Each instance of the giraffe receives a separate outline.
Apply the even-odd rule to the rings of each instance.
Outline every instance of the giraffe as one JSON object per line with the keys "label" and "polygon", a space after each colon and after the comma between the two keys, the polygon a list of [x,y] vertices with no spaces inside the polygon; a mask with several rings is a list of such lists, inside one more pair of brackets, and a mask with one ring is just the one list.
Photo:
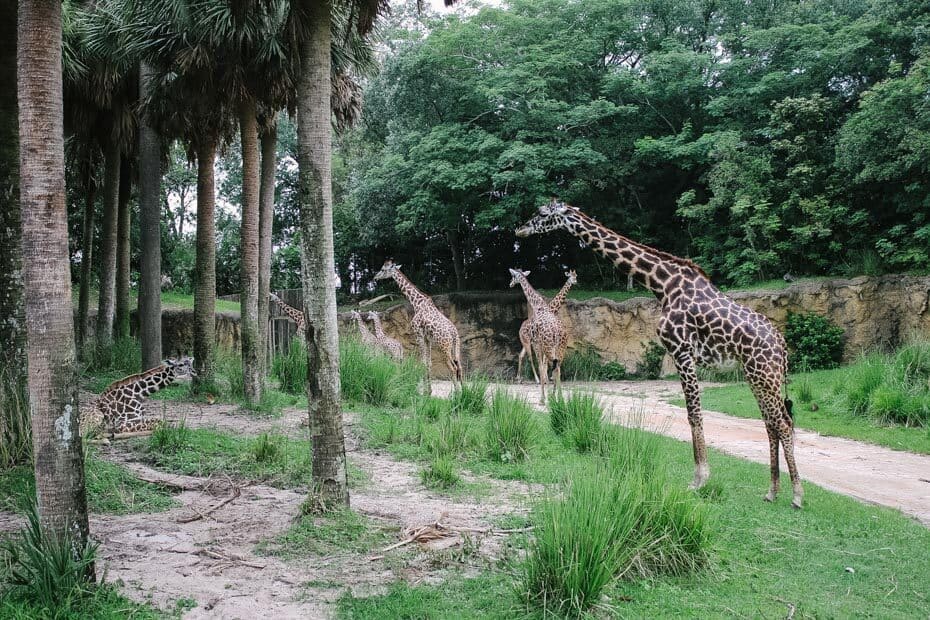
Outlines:
{"label": "giraffe", "polygon": [[447,365],[452,373],[453,382],[461,384],[463,380],[463,369],[461,360],[460,337],[454,324],[438,310],[431,298],[415,287],[400,270],[401,265],[396,264],[391,260],[387,260],[373,279],[378,280],[392,278],[413,307],[414,313],[411,324],[417,340],[422,360],[426,367],[426,393],[431,394],[429,375],[431,363],[431,344],[437,344],[445,356]]}
{"label": "giraffe", "polygon": [[377,312],[370,311],[367,316],[372,322],[374,326],[374,332],[376,341],[381,348],[395,359],[399,361],[403,359],[403,347],[398,341],[386,335],[383,330],[380,318]]}
{"label": "giraffe", "polygon": [[[533,315],[532,306],[528,304],[528,318],[522,323],[518,333],[522,348],[518,356],[518,363],[517,374],[518,380],[522,382],[522,363],[525,356],[531,349],[530,329]],[[577,276],[576,271],[572,270],[564,272],[567,279],[565,283],[558,293],[549,303],[549,309],[554,313],[558,312],[565,300],[570,289],[577,281]],[[531,360],[529,365],[533,372],[535,382],[539,383],[539,378],[536,372],[536,368]]]}
{"label": "giraffe", "polygon": [[360,313],[356,310],[352,310],[351,316],[357,323],[360,334],[360,340],[365,346],[372,347],[377,347],[378,343],[375,336],[368,328],[365,324]]}
{"label": "giraffe", "polygon": [[760,408],[769,440],[771,484],[764,500],[774,502],[779,490],[779,445],[783,448],[793,488],[792,507],[800,509],[803,503],[803,491],[794,456],[794,433],[791,403],[782,393],[787,384],[787,356],[785,340],[768,318],[733,301],[713,285],[701,268],[692,262],[633,241],[604,227],[574,207],[555,199],[539,208],[539,214],[515,231],[518,238],[560,229],[566,230],[612,261],[615,266],[627,269],[653,292],[661,303],[661,314],[657,330],[658,337],[675,362],[685,396],[692,437],[695,473],[691,488],[701,488],[709,477],[696,366],[722,363],[733,359],[740,363]]}
{"label": "giraffe", "polygon": [[153,429],[160,420],[144,416],[143,399],[147,396],[174,383],[177,379],[196,376],[192,357],[183,357],[176,359],[167,359],[161,365],[141,373],[130,376],[112,383],[87,407],[82,409],[80,420],[80,428],[83,435],[88,436],[100,433],[109,434],[140,432]]}
{"label": "giraffe", "polygon": [[567,343],[567,332],[563,324],[549,307],[549,303],[529,283],[526,277],[531,272],[510,269],[511,277],[510,287],[520,284],[533,313],[530,322],[531,359],[535,355],[541,389],[541,403],[546,404],[546,385],[548,381],[548,361],[554,362],[553,375],[556,392],[561,392],[561,365]]}
{"label": "giraffe", "polygon": [[297,325],[297,335],[304,338],[306,331],[306,325],[303,312],[292,307],[286,303],[275,294],[270,292],[270,297],[279,307],[281,311]]}

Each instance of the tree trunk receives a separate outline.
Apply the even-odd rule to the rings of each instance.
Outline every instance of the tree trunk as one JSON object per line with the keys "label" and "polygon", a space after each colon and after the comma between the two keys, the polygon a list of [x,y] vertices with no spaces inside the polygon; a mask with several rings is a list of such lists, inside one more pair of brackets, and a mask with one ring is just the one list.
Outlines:
{"label": "tree trunk", "polygon": [[0,469],[25,461],[29,458],[29,430],[28,407],[25,401],[27,369],[26,364],[26,332],[23,295],[22,248],[19,190],[18,114],[16,84],[16,50],[17,2],[7,2],[0,9],[0,83],[8,85],[0,91],[0,458]]}
{"label": "tree trunk", "polygon": [[240,316],[242,363],[244,396],[247,403],[255,404],[261,399],[263,384],[261,364],[258,306],[259,272],[259,160],[257,114],[255,101],[243,101],[239,106],[240,139],[242,152],[242,216],[240,234],[240,253],[241,259],[240,282]]}
{"label": "tree trunk", "polygon": [[84,188],[85,196],[85,201],[83,219],[83,233],[78,315],[78,322],[76,326],[77,334],[77,351],[79,356],[83,354],[86,337],[87,316],[89,311],[91,278],[93,258],[93,241],[95,221],[95,211],[96,185],[92,177],[92,171],[88,167],[87,180]]}
{"label": "tree trunk", "polygon": [[194,303],[194,356],[197,375],[194,380],[194,390],[214,390],[215,322],[216,279],[215,272],[215,198],[214,167],[216,152],[216,138],[207,138],[198,146],[197,157],[198,172],[197,189],[197,218]]}
{"label": "tree trunk", "polygon": [[115,321],[114,332],[116,338],[128,338],[130,334],[130,273],[131,245],[130,230],[131,220],[130,199],[132,186],[131,181],[131,163],[128,157],[123,157],[121,162],[119,186],[118,209],[117,244],[116,278],[115,287],[116,300],[115,305]]}
{"label": "tree trunk", "polygon": [[[20,168],[26,323],[27,327],[29,395],[31,407],[37,505],[43,526],[47,532],[58,537],[71,536],[76,549],[84,549],[89,533],[84,481],[83,453],[78,426],[79,410],[70,279],[63,140],[61,10],[61,0],[20,0],[18,28],[19,41],[17,86],[19,106]],[[91,565],[86,576],[93,581],[95,571]]]}
{"label": "tree trunk", "polygon": [[[141,259],[140,264],[140,282],[138,308],[139,331],[142,353],[142,369],[148,369],[160,365],[162,357],[161,319],[161,178],[160,139],[143,112],[140,120],[139,133],[139,195]],[[152,71],[144,62],[140,68],[140,100],[145,100]]]}
{"label": "tree trunk", "polygon": [[462,291],[465,287],[465,280],[464,265],[460,238],[457,230],[452,230],[447,233],[447,239],[449,243],[452,256],[453,269],[456,280],[456,290]]}
{"label": "tree trunk", "polygon": [[113,333],[116,260],[118,206],[120,167],[120,148],[114,140],[110,139],[104,150],[105,168],[102,229],[100,243],[101,254],[99,268],[99,296],[96,328],[97,346],[101,349],[107,348],[112,342]]}
{"label": "tree trunk", "polygon": [[298,110],[298,157],[300,190],[303,303],[307,324],[306,341],[308,360],[308,405],[312,444],[312,467],[313,491],[325,506],[349,505],[344,438],[339,398],[340,387],[332,215],[331,156],[331,23],[331,2],[327,0],[306,2],[308,31],[300,47],[301,68],[297,88]]}
{"label": "tree trunk", "polygon": [[268,358],[270,285],[273,219],[274,215],[277,130],[276,120],[273,116],[267,121],[267,125],[261,137],[261,175],[259,205],[259,270],[258,293],[258,316],[260,340],[259,351],[261,355],[263,376],[267,376],[270,368],[270,362]]}

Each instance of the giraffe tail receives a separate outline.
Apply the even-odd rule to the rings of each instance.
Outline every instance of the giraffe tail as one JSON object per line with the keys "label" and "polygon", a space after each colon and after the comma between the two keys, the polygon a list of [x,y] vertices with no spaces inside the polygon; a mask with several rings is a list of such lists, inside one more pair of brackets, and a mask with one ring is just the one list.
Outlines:
{"label": "giraffe tail", "polygon": [[464,379],[464,371],[461,360],[461,347],[460,338],[456,338],[453,351],[454,356],[452,361],[455,368],[456,376],[460,384]]}

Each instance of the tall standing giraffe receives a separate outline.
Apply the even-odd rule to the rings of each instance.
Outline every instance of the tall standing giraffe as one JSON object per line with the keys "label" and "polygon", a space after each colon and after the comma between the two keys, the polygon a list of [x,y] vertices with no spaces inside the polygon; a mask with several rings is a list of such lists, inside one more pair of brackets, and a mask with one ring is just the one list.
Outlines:
{"label": "tall standing giraffe", "polygon": [[532,307],[532,317],[530,321],[531,360],[535,356],[541,389],[541,403],[546,404],[546,385],[548,381],[548,362],[554,362],[553,377],[556,391],[561,393],[561,366],[567,343],[567,330],[549,306],[549,302],[530,285],[526,277],[531,272],[510,269],[511,277],[510,287],[520,284],[527,299],[528,305]]}
{"label": "tall standing giraffe", "polygon": [[[518,356],[517,379],[522,382],[522,362],[527,353],[531,351],[531,346],[530,329],[533,315],[532,306],[528,304],[528,318],[522,323],[518,333],[522,348]],[[571,287],[577,283],[577,273],[573,270],[564,272],[567,279],[565,283],[558,293],[548,304],[549,308],[553,313],[557,313],[563,304]],[[535,380],[538,384],[539,380],[532,358],[529,365],[532,370]]]}
{"label": "tall standing giraffe", "polygon": [[372,321],[374,328],[374,333],[376,341],[379,347],[398,361],[402,360],[403,356],[403,348],[400,342],[388,336],[383,330],[380,318],[377,312],[369,311],[368,315],[368,319]]}
{"label": "tall standing giraffe", "polygon": [[375,336],[368,328],[358,310],[352,310],[351,317],[356,321],[359,330],[361,343],[368,347],[377,347],[378,343]]}
{"label": "tall standing giraffe", "polygon": [[422,360],[426,367],[426,393],[431,394],[429,375],[431,363],[431,344],[437,344],[445,356],[447,365],[452,373],[453,381],[461,384],[463,380],[463,369],[461,360],[460,337],[454,324],[438,310],[431,298],[415,287],[400,270],[401,266],[388,259],[374,277],[375,281],[392,278],[413,307],[414,315],[411,322],[419,347]]}
{"label": "tall standing giraffe", "polygon": [[657,331],[660,340],[674,360],[683,387],[692,434],[695,474],[691,487],[699,488],[705,484],[709,476],[696,365],[718,364],[734,359],[740,362],[760,408],[769,439],[770,453],[771,487],[763,499],[774,502],[779,489],[779,444],[783,447],[793,489],[793,507],[802,508],[803,490],[794,457],[794,436],[791,402],[781,394],[787,380],[787,356],[785,340],[768,318],[733,301],[715,287],[701,268],[692,262],[633,241],[604,227],[574,207],[554,199],[539,208],[539,214],[515,231],[518,238],[560,229],[568,231],[644,283],[659,299],[662,309]]}
{"label": "tall standing giraffe", "polygon": [[297,335],[301,337],[305,337],[306,329],[306,325],[303,312],[294,308],[283,301],[275,293],[270,293],[270,298],[278,305],[282,312],[296,324],[297,328]]}

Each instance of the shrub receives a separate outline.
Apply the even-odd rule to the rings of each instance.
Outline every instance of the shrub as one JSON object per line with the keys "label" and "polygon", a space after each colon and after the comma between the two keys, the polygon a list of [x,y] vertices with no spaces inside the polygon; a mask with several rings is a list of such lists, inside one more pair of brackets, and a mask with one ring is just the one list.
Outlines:
{"label": "shrub", "polygon": [[349,400],[379,406],[407,406],[416,400],[418,383],[423,377],[424,368],[415,360],[410,357],[399,363],[381,352],[362,345],[358,340],[348,338],[340,341],[340,377],[343,397]]}
{"label": "shrub", "polygon": [[789,367],[801,370],[811,370],[836,367],[842,359],[843,351],[843,330],[826,317],[813,313],[797,313],[789,312],[785,330],[785,336],[789,351]]}
{"label": "shrub", "polygon": [[613,381],[626,379],[627,371],[622,364],[612,361],[603,361],[595,348],[590,345],[585,345],[570,352],[563,361],[561,366],[562,378],[566,380],[591,381]]}
{"label": "shrub", "polygon": [[523,586],[530,601],[550,612],[579,616],[599,603],[605,587],[618,578],[631,580],[658,575],[682,575],[705,564],[708,554],[710,525],[706,508],[695,494],[685,492],[669,481],[666,461],[657,436],[634,428],[615,427],[601,434],[598,445],[602,456],[593,467],[581,471],[562,496],[545,501],[536,516],[535,537],[529,548],[523,576]]}
{"label": "shrub", "polygon": [[666,354],[666,350],[662,344],[653,340],[646,346],[641,361],[637,364],[636,373],[637,376],[644,379],[655,380],[661,378],[663,360]]}
{"label": "shrub", "polygon": [[487,446],[490,457],[501,462],[510,462],[522,460],[528,456],[528,452],[536,437],[538,429],[533,410],[524,398],[516,397],[499,389],[494,392],[489,409],[487,425]]}
{"label": "shrub", "polygon": [[276,356],[272,363],[271,374],[280,381],[280,389],[287,393],[300,395],[305,394],[307,378],[307,352],[300,338],[293,338],[285,355]]}
{"label": "shrub", "polygon": [[70,607],[72,600],[90,592],[93,587],[92,577],[87,573],[95,561],[97,545],[89,542],[82,548],[78,547],[70,532],[57,536],[42,528],[37,509],[33,505],[27,512],[27,523],[18,536],[4,541],[0,550],[4,558],[0,564],[7,589],[18,598],[32,603],[39,609],[56,610]]}
{"label": "shrub", "polygon": [[437,488],[446,489],[456,486],[461,480],[460,476],[456,473],[455,460],[447,455],[435,456],[421,472],[421,480],[425,486],[432,488]]}
{"label": "shrub", "polygon": [[476,378],[462,383],[454,388],[449,399],[450,407],[453,414],[458,415],[480,416],[486,411],[487,405],[487,392],[488,384],[487,380],[480,378]]}

